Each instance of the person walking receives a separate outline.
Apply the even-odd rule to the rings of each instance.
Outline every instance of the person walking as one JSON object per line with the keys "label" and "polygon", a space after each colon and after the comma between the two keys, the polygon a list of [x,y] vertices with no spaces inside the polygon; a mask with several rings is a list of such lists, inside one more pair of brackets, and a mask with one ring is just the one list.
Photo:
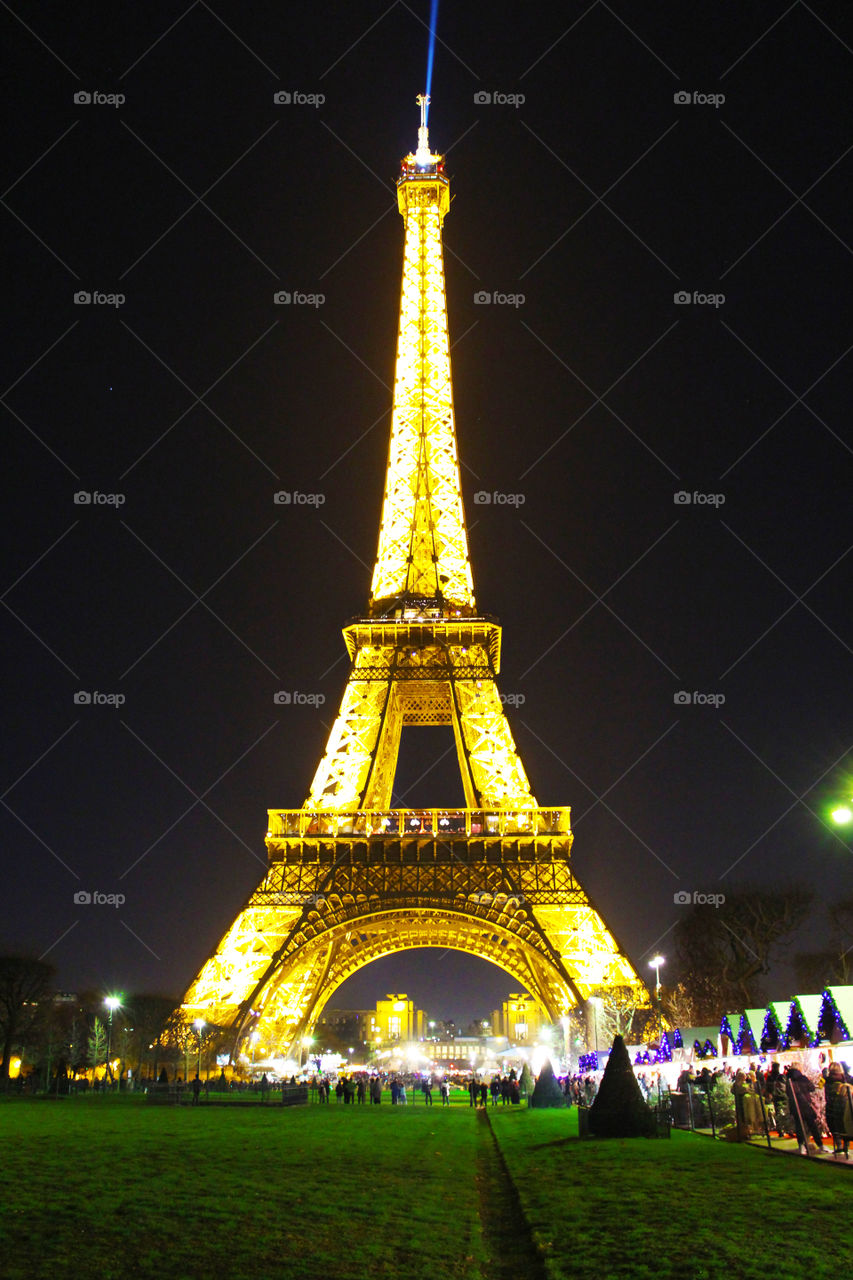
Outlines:
{"label": "person walking", "polygon": [[823,1153],[821,1128],[810,1095],[815,1092],[815,1087],[799,1068],[791,1065],[785,1068],[786,1084],[786,1092],[790,1111],[794,1121],[799,1151],[802,1155],[809,1155],[806,1130],[815,1147],[813,1154],[819,1155]]}
{"label": "person walking", "polygon": [[422,1086],[422,1090],[424,1097],[425,1105],[429,1106],[433,1106],[432,1091],[432,1079],[428,1075],[424,1080]]}
{"label": "person walking", "polygon": [[191,1084],[192,1098],[192,1104],[198,1106],[202,1083],[197,1073]]}
{"label": "person walking", "polygon": [[449,1095],[450,1089],[448,1079],[442,1078],[440,1085],[440,1091],[442,1102],[442,1106],[449,1106]]}
{"label": "person walking", "polygon": [[380,1078],[378,1076],[374,1076],[371,1080],[370,1085],[370,1094],[372,1104],[379,1105],[381,1102],[381,1094],[382,1090]]}
{"label": "person walking", "polygon": [[469,1106],[473,1108],[476,1107],[477,1102],[478,1088],[476,1077],[472,1075],[468,1085],[469,1099]]}
{"label": "person walking", "polygon": [[366,1084],[363,1076],[359,1076],[357,1083],[357,1104],[364,1104],[366,1095]]}
{"label": "person walking", "polygon": [[833,1156],[843,1155],[849,1161],[849,1148],[850,1140],[853,1135],[853,1085],[846,1082],[844,1070],[839,1062],[831,1062],[828,1067],[825,1087],[826,1111],[826,1122],[833,1139]]}

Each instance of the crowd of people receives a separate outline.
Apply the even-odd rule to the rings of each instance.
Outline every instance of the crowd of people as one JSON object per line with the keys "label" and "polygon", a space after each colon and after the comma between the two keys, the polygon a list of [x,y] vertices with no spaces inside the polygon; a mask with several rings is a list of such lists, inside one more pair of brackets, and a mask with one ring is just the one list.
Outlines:
{"label": "crowd of people", "polygon": [[853,1136],[853,1077],[844,1063],[823,1060],[818,1078],[812,1079],[795,1064],[786,1065],[783,1070],[777,1060],[766,1071],[751,1061],[746,1069],[728,1066],[712,1071],[706,1064],[696,1076],[687,1066],[678,1077],[677,1091],[688,1096],[696,1090],[712,1098],[715,1085],[723,1076],[730,1081],[735,1101],[735,1123],[738,1137],[746,1139],[754,1134],[774,1130],[780,1135],[796,1136],[799,1152],[804,1155],[824,1154],[823,1135],[825,1130],[833,1139],[833,1155],[849,1159],[850,1140]]}

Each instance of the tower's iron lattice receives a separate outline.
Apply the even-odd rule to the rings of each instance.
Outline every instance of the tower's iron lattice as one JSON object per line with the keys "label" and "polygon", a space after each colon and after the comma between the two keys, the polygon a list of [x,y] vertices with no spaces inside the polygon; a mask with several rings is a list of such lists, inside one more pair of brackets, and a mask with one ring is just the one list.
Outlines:
{"label": "tower's iron lattice", "polygon": [[[269,870],[187,992],[182,1006],[187,1020],[198,1018],[232,1029],[235,1056],[251,1034],[265,1054],[295,1056],[332,993],[346,978],[373,959],[411,947],[453,948],[493,961],[526,987],[554,1022],[602,987],[644,985],[572,872],[570,809],[537,806],[498,694],[501,627],[476,609],[462,500],[454,418],[441,230],[451,200],[443,157],[430,152],[422,97],[418,149],[403,160],[397,188],[405,240],[390,445],[376,563],[367,613],[343,632],[352,666],[327,746],[301,810],[269,810]],[[452,725],[466,802],[463,810],[390,808],[402,728],[407,725]]]}

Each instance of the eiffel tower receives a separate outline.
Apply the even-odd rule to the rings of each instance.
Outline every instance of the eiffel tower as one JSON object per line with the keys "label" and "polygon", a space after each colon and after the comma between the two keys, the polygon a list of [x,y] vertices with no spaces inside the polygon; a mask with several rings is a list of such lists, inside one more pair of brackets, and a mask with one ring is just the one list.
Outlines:
{"label": "eiffel tower", "polygon": [[[405,237],[391,435],[377,556],[367,612],[342,630],[351,666],[341,705],[303,808],[269,811],[268,872],[186,994],[181,1011],[188,1022],[199,1017],[230,1030],[234,1058],[250,1041],[265,1055],[298,1057],[325,1004],[344,979],[381,956],[416,947],[452,948],[492,961],[526,987],[553,1023],[584,1002],[592,989],[631,985],[647,1004],[646,986],[573,875],[569,808],[539,808],[517,751],[495,680],[500,668],[501,626],[476,608],[464,518],[454,419],[441,231],[451,198],[443,157],[429,150],[425,95],[421,95],[417,151],[404,158],[396,189]],[[402,728],[420,725],[452,725],[466,808],[390,808]]]}

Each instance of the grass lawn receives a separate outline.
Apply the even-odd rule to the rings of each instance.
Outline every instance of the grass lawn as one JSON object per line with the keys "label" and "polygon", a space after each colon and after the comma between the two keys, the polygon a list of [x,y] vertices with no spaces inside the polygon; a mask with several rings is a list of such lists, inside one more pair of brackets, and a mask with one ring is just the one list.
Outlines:
{"label": "grass lawn", "polygon": [[451,1108],[371,1106],[152,1106],[134,1097],[0,1101],[0,1275],[7,1280],[58,1276],[246,1280],[539,1280],[586,1276],[695,1280],[807,1275],[817,1278],[850,1274],[853,1257],[849,1224],[853,1207],[853,1172],[677,1133],[670,1141],[578,1142],[575,1113],[500,1108],[473,1114],[460,1095]]}
{"label": "grass lawn", "polygon": [[8,1101],[0,1104],[0,1272],[5,1280],[64,1275],[83,1277],[202,1277],[243,1278],[415,1280],[480,1277],[484,1253],[474,1177],[481,1126],[440,1107],[343,1106],[279,1107],[151,1106],[138,1098]]}
{"label": "grass lawn", "polygon": [[489,1112],[494,1133],[520,1197],[523,1211],[550,1277],[558,1280],[591,1275],[647,1280],[681,1276],[682,1280],[765,1280],[766,1276],[840,1277],[853,1269],[853,1169],[822,1167],[819,1161],[763,1152],[674,1130],[670,1140],[577,1140],[576,1111]]}

